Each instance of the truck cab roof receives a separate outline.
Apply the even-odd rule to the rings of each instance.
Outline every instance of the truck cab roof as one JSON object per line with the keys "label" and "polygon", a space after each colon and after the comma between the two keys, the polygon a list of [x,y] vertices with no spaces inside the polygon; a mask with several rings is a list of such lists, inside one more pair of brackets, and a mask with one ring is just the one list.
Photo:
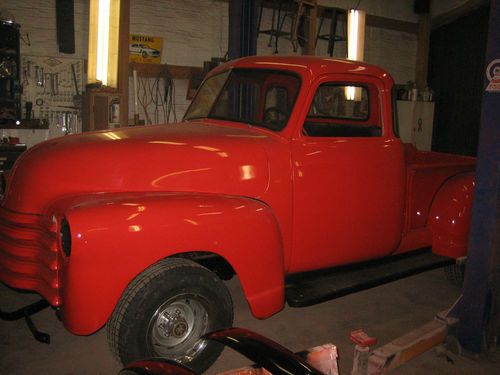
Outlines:
{"label": "truck cab roof", "polygon": [[386,86],[392,86],[393,80],[389,73],[377,66],[362,62],[325,57],[305,56],[250,56],[230,61],[219,66],[210,73],[212,75],[233,68],[262,69],[275,69],[291,71],[297,73],[303,77],[313,78],[325,74],[345,74],[368,75],[377,77],[383,81]]}

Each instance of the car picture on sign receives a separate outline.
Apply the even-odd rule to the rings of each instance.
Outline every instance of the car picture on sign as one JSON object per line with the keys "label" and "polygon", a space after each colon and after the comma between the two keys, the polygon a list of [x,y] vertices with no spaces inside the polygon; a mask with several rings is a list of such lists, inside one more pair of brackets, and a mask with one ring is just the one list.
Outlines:
{"label": "car picture on sign", "polygon": [[163,44],[163,38],[140,35],[131,34],[129,38],[129,61],[133,62],[148,63],[154,63],[158,64],[161,63],[161,55]]}

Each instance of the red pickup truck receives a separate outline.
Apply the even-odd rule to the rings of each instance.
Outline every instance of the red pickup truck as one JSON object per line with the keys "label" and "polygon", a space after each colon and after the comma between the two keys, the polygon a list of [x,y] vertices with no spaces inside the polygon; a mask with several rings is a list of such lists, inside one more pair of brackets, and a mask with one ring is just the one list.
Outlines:
{"label": "red pickup truck", "polygon": [[411,251],[431,246],[435,257],[447,259],[465,257],[474,180],[475,158],[420,151],[398,139],[393,80],[387,72],[368,64],[327,58],[274,56],[244,58],[221,65],[207,76],[181,123],[116,129],[56,138],[30,148],[2,178],[0,217],[0,280],[10,287],[38,292],[56,310],[68,331],[80,335],[92,334],[106,325],[111,351],[124,363],[144,357],[166,357],[189,365],[199,371],[208,367],[219,356],[222,346],[199,338],[206,332],[231,326],[233,317],[231,297],[222,279],[232,273],[237,275],[254,317],[265,318],[280,311],[286,302],[297,307],[331,298],[327,279],[316,279],[311,288],[300,289],[316,269],[330,276],[340,266],[382,258],[381,266]]}

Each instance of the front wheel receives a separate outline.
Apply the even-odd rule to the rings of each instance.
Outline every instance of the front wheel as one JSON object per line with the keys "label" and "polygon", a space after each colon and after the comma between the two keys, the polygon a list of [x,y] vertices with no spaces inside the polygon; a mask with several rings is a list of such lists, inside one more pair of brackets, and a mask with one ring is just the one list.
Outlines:
{"label": "front wheel", "polygon": [[124,364],[140,359],[155,357],[162,357],[177,361],[190,367],[197,372],[203,372],[217,359],[223,348],[221,344],[200,338],[204,333],[232,326],[233,313],[231,297],[223,282],[211,271],[189,260],[174,258],[159,261],[147,269],[130,283],[112,314],[107,327],[108,343],[115,356]]}

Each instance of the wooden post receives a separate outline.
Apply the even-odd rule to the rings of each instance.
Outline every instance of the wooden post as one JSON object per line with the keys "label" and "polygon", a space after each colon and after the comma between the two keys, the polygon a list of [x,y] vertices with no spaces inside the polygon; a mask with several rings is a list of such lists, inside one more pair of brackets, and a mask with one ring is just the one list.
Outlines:
{"label": "wooden post", "polygon": [[120,122],[121,126],[128,126],[128,121],[129,81],[129,52],[128,48],[129,38],[129,32],[130,28],[129,24],[130,8],[130,0],[121,0],[120,5],[120,28],[119,41],[118,64],[118,91],[120,98]]}
{"label": "wooden post", "polygon": [[297,21],[298,23],[302,12],[304,15],[304,19],[306,22],[306,35],[305,46],[302,47],[302,55],[315,55],[316,42],[317,24],[317,0],[304,0],[300,2],[300,8]]}

